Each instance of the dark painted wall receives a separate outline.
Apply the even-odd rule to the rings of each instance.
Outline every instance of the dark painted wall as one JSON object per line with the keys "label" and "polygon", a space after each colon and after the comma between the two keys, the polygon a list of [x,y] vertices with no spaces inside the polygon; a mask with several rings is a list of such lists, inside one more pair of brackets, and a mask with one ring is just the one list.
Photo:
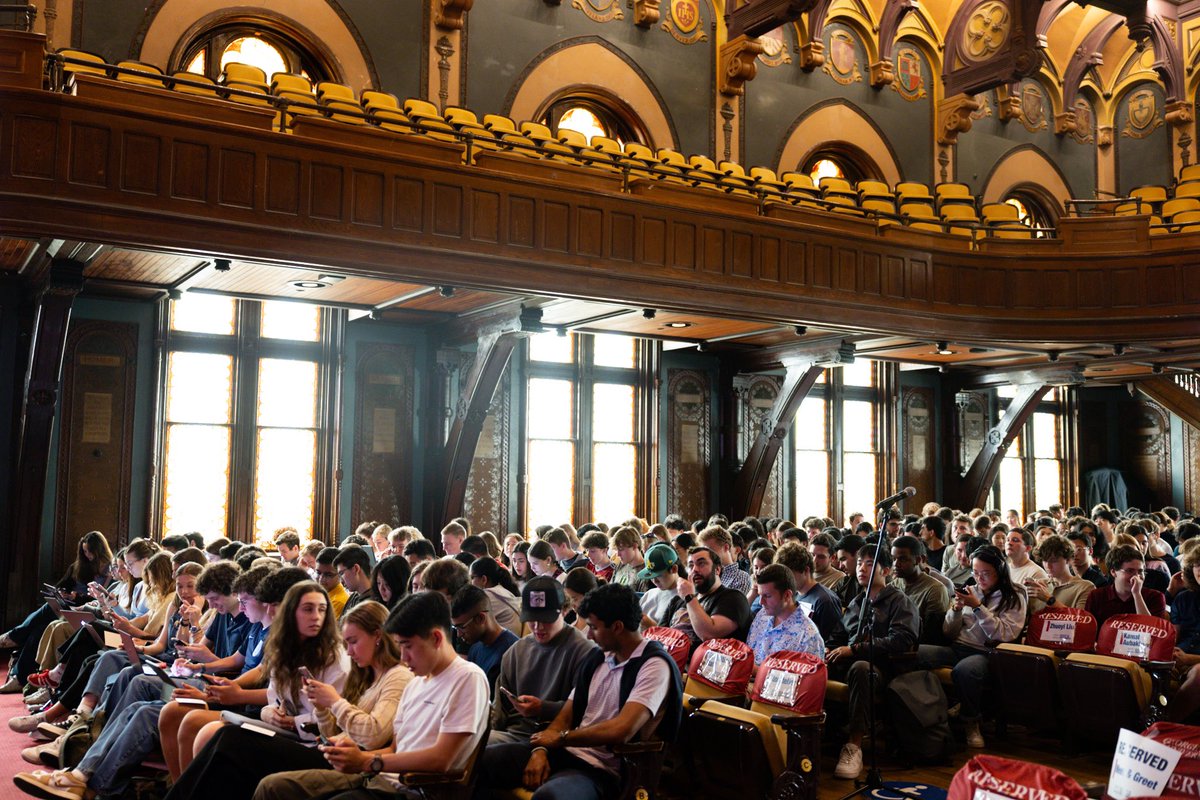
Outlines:
{"label": "dark painted wall", "polygon": [[[701,0],[701,29],[706,33],[706,40],[689,45],[681,44],[658,25],[645,30],[632,23],[632,12],[621,3],[625,19],[602,23],[594,21],[567,2],[557,6],[526,0],[489,0],[472,7],[468,27],[468,74],[465,104],[477,113],[507,113],[507,104],[532,62],[547,50],[598,37],[639,67],[650,85],[665,101],[665,110],[678,136],[678,148],[685,153],[711,153],[713,149],[713,12],[706,0]],[[670,16],[669,4],[663,4],[662,12],[664,19]],[[522,19],[520,24],[513,24],[513,17]],[[658,147],[668,143],[655,142]]]}
{"label": "dark painted wall", "polygon": [[[1172,179],[1169,128],[1163,123],[1164,99],[1161,89],[1153,83],[1143,83],[1134,87],[1123,96],[1118,106],[1114,125],[1113,138],[1116,149],[1117,190],[1123,193],[1142,185],[1152,184],[1167,185]],[[1150,121],[1146,123],[1148,104],[1152,99],[1154,111],[1149,115]],[[1131,116],[1131,104],[1136,112]]]}
{"label": "dark painted wall", "polygon": [[[836,73],[841,79],[851,81],[844,85],[822,69],[806,72],[800,68],[794,28],[785,28],[786,51],[794,63],[771,67],[760,64],[757,77],[746,86],[746,134],[745,163],[750,165],[775,166],[787,137],[798,119],[820,103],[841,99],[851,104],[868,117],[891,147],[904,179],[927,182],[933,179],[931,102],[929,96],[911,101],[905,100],[895,88],[872,89],[869,82],[869,60],[860,38],[844,25],[830,23],[825,27],[826,66],[832,65],[831,38],[838,32],[849,33],[854,39],[854,58],[859,80]],[[925,87],[933,81],[927,60],[921,55],[920,66]],[[779,170],[798,169],[798,164],[780,164]],[[829,138],[837,138],[838,131],[829,131]]]}
{"label": "dark painted wall", "polygon": [[[988,92],[986,110],[980,109],[970,131],[958,137],[957,158],[957,181],[968,183],[977,194],[982,192],[995,166],[1008,154],[1014,150],[1032,145],[1060,169],[1073,197],[1080,198],[1092,197],[1096,182],[1096,155],[1094,143],[1082,144],[1070,135],[1055,136],[1053,110],[1046,90],[1034,81],[1026,80],[1021,83],[1023,110],[1027,119],[1000,121],[996,91]],[[1031,92],[1040,94],[1040,100],[1030,96]],[[1030,176],[1030,181],[1036,181],[1038,176]]]}

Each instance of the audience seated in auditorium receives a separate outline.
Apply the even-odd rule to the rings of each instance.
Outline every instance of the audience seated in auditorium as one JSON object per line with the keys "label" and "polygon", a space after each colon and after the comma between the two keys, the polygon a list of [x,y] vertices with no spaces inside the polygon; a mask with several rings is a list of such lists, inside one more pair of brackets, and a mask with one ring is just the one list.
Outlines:
{"label": "audience seated in auditorium", "polygon": [[1032,560],[1031,556],[1035,541],[1033,535],[1021,528],[1010,531],[1006,536],[1005,545],[1011,579],[1017,585],[1026,586],[1028,581],[1035,579],[1045,581],[1048,577],[1044,569]]}
{"label": "audience seated in auditorium", "polygon": [[354,545],[343,545],[334,559],[334,564],[341,582],[350,594],[343,607],[342,615],[359,603],[372,598],[371,572],[372,568],[371,559],[367,549]]}
{"label": "audience seated in auditorium", "polygon": [[755,665],[760,664],[773,653],[783,651],[806,652],[820,659],[825,658],[825,644],[817,627],[802,607],[796,601],[794,572],[780,564],[771,564],[759,571],[755,578],[761,606],[752,623],[746,641],[754,653]]}
{"label": "audience seated in auditorium", "polygon": [[533,734],[529,741],[490,744],[485,752],[476,798],[491,797],[492,790],[523,786],[537,790],[533,796],[539,800],[596,800],[614,796],[618,787],[619,760],[610,747],[656,732],[669,741],[676,735],[682,710],[682,682],[675,663],[658,642],[641,638],[639,631],[640,610],[635,593],[627,586],[610,584],[598,587],[586,597],[579,611],[588,621],[589,637],[599,646],[581,666],[574,690],[548,728]]}
{"label": "audience seated in auditorium", "polygon": [[397,640],[402,658],[415,675],[405,688],[393,726],[393,743],[388,747],[363,750],[355,744],[340,740],[317,748],[333,768],[278,772],[262,779],[254,795],[255,800],[301,800],[321,796],[332,796],[341,800],[365,800],[376,797],[375,790],[390,796],[400,788],[402,772],[450,773],[462,769],[485,731],[489,692],[485,675],[478,667],[457,656],[451,643],[450,609],[441,593],[425,592],[405,597],[388,618],[384,629]]}
{"label": "audience seated in auditorium", "polygon": [[1144,587],[1143,553],[1134,545],[1116,545],[1105,556],[1106,565],[1113,583],[1096,589],[1089,594],[1084,608],[1095,617],[1098,625],[1102,625],[1109,617],[1120,614],[1137,614],[1162,617],[1166,617],[1166,598],[1162,592]]}
{"label": "audience seated in auditorium", "polygon": [[1096,588],[1093,583],[1072,573],[1072,567],[1075,555],[1075,548],[1072,542],[1064,536],[1053,534],[1039,542],[1034,557],[1042,564],[1048,575],[1046,580],[1034,578],[1027,581],[1030,615],[1049,607],[1065,607],[1084,608],[1089,594]]}
{"label": "audience seated in auditorium", "polygon": [[520,618],[520,589],[511,573],[492,557],[484,556],[473,561],[469,568],[470,582],[487,593],[491,606],[491,610],[496,620],[501,626],[519,636],[522,632]]}
{"label": "audience seated in auditorium", "polygon": [[793,542],[782,544],[776,553],[775,562],[784,566],[793,572],[796,585],[797,601],[800,606],[815,623],[823,638],[827,643],[841,626],[842,606],[840,598],[831,591],[813,580],[813,558],[806,546]]}
{"label": "audience seated in auditorium", "polygon": [[725,586],[721,582],[718,555],[703,545],[691,548],[688,554],[688,577],[679,579],[676,584],[676,596],[669,605],[667,612],[670,627],[684,631],[692,638],[693,646],[706,639],[733,638],[744,642],[752,620],[748,601],[743,593]]}
{"label": "audience seated in auditorium", "polygon": [[[936,644],[942,642],[941,622],[950,606],[950,591],[928,572],[922,571],[925,557],[925,543],[923,539],[906,535],[895,538],[890,549],[893,572],[892,585],[901,591],[916,606],[920,625],[920,637],[922,642]],[[931,519],[943,520],[939,518],[926,518],[926,523]]]}
{"label": "audience seated in auditorium", "polygon": [[466,659],[482,669],[487,677],[489,687],[494,686],[500,670],[501,659],[510,647],[518,641],[518,636],[498,623],[494,615],[488,594],[482,589],[473,585],[466,585],[457,591],[451,600],[451,616],[453,629],[461,646],[466,648]]}
{"label": "audience seated in auditorium", "polygon": [[841,534],[840,529],[834,528],[827,528],[810,538],[808,546],[813,559],[814,566],[813,577],[818,583],[832,590],[846,577],[846,573],[833,564],[838,540]]}
{"label": "audience seated in auditorium", "polygon": [[722,585],[745,596],[751,591],[751,580],[749,574],[738,566],[732,538],[727,530],[719,525],[713,525],[711,518],[709,526],[702,530],[697,538],[700,545],[710,550],[717,557],[719,565],[719,575]]}

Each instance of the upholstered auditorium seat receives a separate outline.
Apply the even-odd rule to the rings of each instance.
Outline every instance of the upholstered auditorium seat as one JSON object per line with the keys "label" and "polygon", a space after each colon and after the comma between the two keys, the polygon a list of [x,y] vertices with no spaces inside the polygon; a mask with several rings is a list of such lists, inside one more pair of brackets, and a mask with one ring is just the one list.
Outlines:
{"label": "upholstered auditorium seat", "polygon": [[353,89],[346,85],[327,81],[322,81],[317,84],[315,88],[316,99],[326,116],[336,121],[359,125],[366,124],[365,111],[360,102],[355,96]]}
{"label": "upholstered auditorium seat", "polygon": [[165,84],[165,77],[163,71],[158,66],[135,60],[121,60],[117,65],[116,77],[118,81],[158,88],[163,88]]}

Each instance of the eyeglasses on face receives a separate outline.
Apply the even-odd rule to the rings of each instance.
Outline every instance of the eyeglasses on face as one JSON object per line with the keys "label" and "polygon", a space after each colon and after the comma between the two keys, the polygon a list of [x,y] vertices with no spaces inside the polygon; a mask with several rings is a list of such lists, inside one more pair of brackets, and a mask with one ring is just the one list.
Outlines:
{"label": "eyeglasses on face", "polygon": [[1131,578],[1143,576],[1147,573],[1145,569],[1128,568],[1123,568],[1118,571]]}

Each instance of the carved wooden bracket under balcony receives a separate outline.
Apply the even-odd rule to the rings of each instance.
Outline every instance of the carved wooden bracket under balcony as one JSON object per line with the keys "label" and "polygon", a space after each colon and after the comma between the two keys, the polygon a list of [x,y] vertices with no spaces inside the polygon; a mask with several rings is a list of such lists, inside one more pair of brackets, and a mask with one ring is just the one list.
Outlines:
{"label": "carved wooden bracket under balcony", "polygon": [[1164,118],[1167,124],[1172,126],[1181,128],[1189,126],[1194,122],[1194,113],[1192,105],[1189,101],[1176,101],[1166,105]]}
{"label": "carved wooden bracket under balcony", "polygon": [[799,50],[799,64],[802,70],[809,71],[822,67],[825,62],[824,49],[824,43],[820,40],[813,40],[801,46]]}
{"label": "carved wooden bracket under balcony", "polygon": [[1074,111],[1067,111],[1056,114],[1054,118],[1056,135],[1063,135],[1072,133],[1076,130],[1077,124],[1077,119]]}
{"label": "carved wooden bracket under balcony", "polygon": [[660,0],[634,0],[633,9],[633,20],[634,24],[647,29],[657,23],[660,18]]}
{"label": "carved wooden bracket under balcony", "polygon": [[970,131],[972,124],[971,114],[981,108],[981,103],[966,94],[958,94],[944,99],[938,108],[938,143],[944,145],[952,145],[957,143],[958,134]]}
{"label": "carved wooden bracket under balcony", "polygon": [[812,9],[816,0],[749,0],[742,3],[740,7],[725,15],[727,34],[731,40],[739,36],[757,37],[774,30],[787,23],[794,21]]}
{"label": "carved wooden bracket under balcony", "polygon": [[759,39],[741,36],[722,45],[720,53],[721,73],[720,90],[723,95],[738,96],[744,94],[744,84],[755,77],[757,70],[756,58],[765,50]]}
{"label": "carved wooden bracket under balcony", "polygon": [[1107,148],[1112,146],[1113,142],[1113,132],[1114,130],[1112,126],[1099,126],[1097,130],[1096,138],[1097,146],[1101,148]]}
{"label": "carved wooden bracket under balcony", "polygon": [[869,65],[870,77],[870,85],[874,88],[884,88],[892,84],[895,78],[894,65],[890,59],[883,59]]}
{"label": "carved wooden bracket under balcony", "polygon": [[1020,121],[1023,116],[1021,101],[1020,84],[997,86],[998,108],[998,116],[1000,120],[1006,122],[1011,120]]}
{"label": "carved wooden bracket under balcony", "polygon": [[463,28],[465,15],[471,9],[474,0],[437,0],[434,20],[437,27],[446,30],[459,30]]}

